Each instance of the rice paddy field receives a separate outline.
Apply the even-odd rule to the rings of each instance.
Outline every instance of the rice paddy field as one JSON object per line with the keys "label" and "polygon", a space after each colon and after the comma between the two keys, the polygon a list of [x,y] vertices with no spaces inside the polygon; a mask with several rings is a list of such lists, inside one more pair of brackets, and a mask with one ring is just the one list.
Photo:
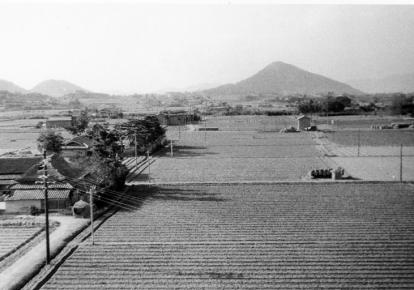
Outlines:
{"label": "rice paddy field", "polygon": [[326,134],[329,140],[335,143],[346,146],[358,146],[358,139],[361,146],[400,146],[401,143],[404,146],[414,146],[414,130],[406,129],[390,129],[388,130],[345,130],[333,132],[327,132]]}
{"label": "rice paddy field", "polygon": [[292,126],[296,126],[295,116],[277,116],[255,115],[248,116],[207,116],[205,125],[203,120],[199,125],[201,127],[205,126],[210,127],[218,127],[222,131],[279,131],[284,128]]}
{"label": "rice paddy field", "polygon": [[329,167],[321,152],[317,150],[316,145],[309,133],[300,133],[286,134],[277,132],[235,131],[211,131],[207,132],[195,131],[183,131],[178,135],[174,132],[169,132],[169,137],[176,140],[173,146],[173,156],[170,156],[170,148],[166,148],[163,152],[155,157],[155,162],[132,181],[134,183],[150,182],[155,183],[200,182],[260,181],[291,180],[299,180],[313,169]]}
{"label": "rice paddy field", "polygon": [[328,116],[324,117],[314,116],[313,119],[315,125],[322,127],[327,126],[331,128],[336,130],[347,129],[367,129],[374,125],[378,126],[383,125],[389,125],[392,123],[413,123],[414,119],[412,118],[393,116],[369,115],[366,116],[360,115],[353,116],[351,115],[349,116]]}
{"label": "rice paddy field", "polygon": [[414,198],[412,185],[389,183],[334,183],[302,184],[168,186],[136,188],[130,191],[124,203],[129,205],[129,210],[121,210],[106,221],[96,232],[94,246],[87,240],[62,264],[54,275],[43,285],[42,289],[414,289]]}

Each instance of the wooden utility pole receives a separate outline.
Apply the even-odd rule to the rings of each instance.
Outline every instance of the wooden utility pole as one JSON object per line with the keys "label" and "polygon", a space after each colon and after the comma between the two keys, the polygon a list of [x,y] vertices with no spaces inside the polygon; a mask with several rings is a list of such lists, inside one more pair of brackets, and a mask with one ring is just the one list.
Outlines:
{"label": "wooden utility pole", "polygon": [[358,141],[357,154],[358,158],[360,155],[360,129],[358,129]]}
{"label": "wooden utility pole", "polygon": [[44,192],[45,212],[45,223],[46,243],[46,263],[50,265],[50,249],[49,228],[49,215],[48,194],[48,179],[47,158],[47,154],[46,149],[44,149],[43,154],[43,164],[44,174],[43,178],[44,182],[43,181],[44,188]]}
{"label": "wooden utility pole", "polygon": [[94,201],[93,197],[96,187],[94,186],[93,185],[90,189],[89,194],[90,192],[90,201],[89,199],[90,205],[90,214],[91,232],[91,244],[94,245],[94,224],[93,226],[94,220],[94,210],[93,212],[94,205]]}
{"label": "wooden utility pole", "polygon": [[137,133],[135,133],[134,136],[134,143],[135,151],[134,149],[135,153],[135,163],[137,166]]}
{"label": "wooden utility pole", "polygon": [[400,182],[404,181],[403,180],[403,144],[401,144],[400,147]]}
{"label": "wooden utility pole", "polygon": [[151,162],[149,154],[149,150],[146,151],[147,155],[148,169],[148,183],[150,180],[150,175],[151,171],[150,168]]}
{"label": "wooden utility pole", "polygon": [[206,142],[207,138],[207,134],[206,131],[207,133],[206,126],[206,117],[205,115],[204,122],[204,141]]}

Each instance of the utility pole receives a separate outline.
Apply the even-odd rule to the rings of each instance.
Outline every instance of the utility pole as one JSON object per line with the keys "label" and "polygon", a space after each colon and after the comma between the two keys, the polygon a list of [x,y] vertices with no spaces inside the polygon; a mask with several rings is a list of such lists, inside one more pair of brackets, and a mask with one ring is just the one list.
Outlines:
{"label": "utility pole", "polygon": [[170,156],[173,157],[173,144],[171,139],[170,142]]}
{"label": "utility pole", "polygon": [[207,138],[207,134],[206,131],[207,133],[206,126],[206,117],[205,115],[204,122],[204,141],[206,142]]}
{"label": "utility pole", "polygon": [[135,133],[134,136],[134,143],[135,151],[134,149],[135,153],[135,163],[137,167],[137,133]]}
{"label": "utility pole", "polygon": [[360,129],[358,129],[358,141],[357,154],[358,158],[360,155]]}
{"label": "utility pole", "polygon": [[94,201],[93,197],[95,190],[96,187],[95,186],[91,186],[89,193],[90,193],[90,214],[91,232],[91,242],[93,246],[94,244],[94,224],[93,226],[94,218],[94,214],[93,209]]}
{"label": "utility pole", "polygon": [[403,144],[401,144],[400,147],[400,182],[404,181],[403,180]]}
{"label": "utility pole", "polygon": [[49,218],[48,191],[48,179],[47,158],[47,153],[46,149],[44,149],[43,154],[43,160],[44,174],[43,178],[44,182],[44,191],[45,211],[45,222],[46,242],[46,263],[50,265],[50,250],[49,229]]}
{"label": "utility pole", "polygon": [[150,180],[150,172],[151,174],[150,167],[151,163],[149,154],[149,150],[146,151],[147,155],[148,169],[148,183]]}

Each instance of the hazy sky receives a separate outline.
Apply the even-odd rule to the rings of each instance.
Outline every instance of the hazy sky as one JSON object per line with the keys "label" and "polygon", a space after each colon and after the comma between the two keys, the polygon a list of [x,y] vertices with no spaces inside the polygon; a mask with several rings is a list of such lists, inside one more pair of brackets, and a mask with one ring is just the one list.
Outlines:
{"label": "hazy sky", "polygon": [[234,82],[250,76],[271,62],[280,60],[341,81],[352,79],[379,77],[391,74],[414,72],[414,6],[399,6],[277,5],[179,5],[126,3],[122,4],[108,3],[13,4],[0,2],[0,79],[5,79],[29,89],[44,79],[64,79],[94,91],[107,92],[146,92],[169,88],[182,88],[203,83],[219,83]]}

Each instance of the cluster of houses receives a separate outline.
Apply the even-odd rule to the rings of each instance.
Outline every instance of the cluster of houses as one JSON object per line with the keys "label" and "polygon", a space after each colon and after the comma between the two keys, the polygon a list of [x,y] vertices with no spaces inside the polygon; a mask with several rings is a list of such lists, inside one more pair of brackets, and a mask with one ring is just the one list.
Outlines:
{"label": "cluster of houses", "polygon": [[[39,183],[45,172],[41,166],[43,163],[43,157],[39,155],[32,155],[26,156],[0,157],[0,212],[9,213],[33,213],[33,211],[42,211],[45,209],[43,184]],[[48,204],[51,211],[64,211],[69,210],[74,203],[79,200],[82,194],[73,186],[66,179],[60,172],[59,164],[50,159],[48,165],[49,180],[52,182],[49,186],[48,194],[49,200]],[[93,139],[83,136],[78,136],[67,142],[62,148],[61,157],[74,157],[85,156],[93,144]]]}

